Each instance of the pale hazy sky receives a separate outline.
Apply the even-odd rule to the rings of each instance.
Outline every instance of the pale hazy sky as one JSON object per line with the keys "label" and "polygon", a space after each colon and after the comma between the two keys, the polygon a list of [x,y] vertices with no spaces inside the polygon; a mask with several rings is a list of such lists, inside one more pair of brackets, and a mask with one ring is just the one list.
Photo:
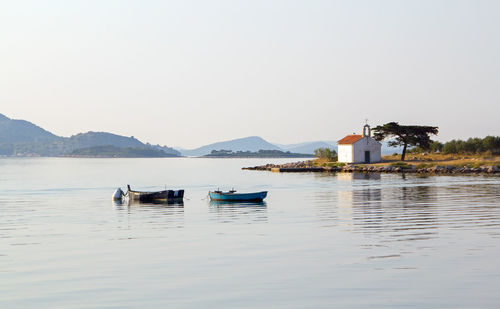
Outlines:
{"label": "pale hazy sky", "polygon": [[439,140],[500,134],[500,1],[401,1],[255,1],[65,1],[0,1],[0,112],[11,118],[29,120],[58,135],[67,136],[86,131],[105,131],[138,138],[142,141],[191,148],[212,142],[254,135],[258,135],[272,142],[289,143],[318,140],[335,140],[355,131],[359,133],[366,117],[373,126],[395,120],[403,124],[435,125],[440,127]]}

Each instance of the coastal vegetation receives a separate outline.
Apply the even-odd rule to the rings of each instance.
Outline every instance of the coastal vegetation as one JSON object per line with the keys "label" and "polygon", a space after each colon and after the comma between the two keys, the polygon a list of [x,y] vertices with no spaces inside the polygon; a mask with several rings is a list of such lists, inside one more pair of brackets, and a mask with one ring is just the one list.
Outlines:
{"label": "coastal vegetation", "polygon": [[411,171],[433,171],[442,168],[450,171],[464,169],[465,172],[472,172],[492,167],[494,171],[500,170],[500,155],[492,155],[488,153],[463,155],[455,154],[433,153],[423,153],[410,153],[405,161],[400,161],[400,155],[396,154],[382,157],[382,162],[369,164],[354,164],[349,165],[339,162],[327,162],[318,159],[309,161],[310,166],[329,168],[349,168],[349,166],[360,169],[365,168],[372,168],[377,169],[391,167],[390,171]]}
{"label": "coastal vegetation", "polygon": [[419,168],[428,167],[432,167],[437,165],[461,167],[477,168],[483,166],[495,166],[500,167],[500,155],[492,155],[487,152],[480,154],[456,154],[434,153],[428,153],[425,152],[421,153],[410,153],[405,163],[399,160],[399,155],[386,156],[382,156],[383,162],[372,165],[384,165],[391,164],[389,165],[397,164],[400,162],[415,166]]}
{"label": "coastal vegetation", "polygon": [[315,160],[309,162],[314,162],[315,167],[316,166],[327,167],[340,167],[345,165],[345,163],[337,162],[338,158],[338,155],[335,149],[325,147],[323,148],[319,148],[314,151]]}
{"label": "coastal vegetation", "polygon": [[383,156],[383,162],[368,164],[347,164],[339,162],[326,162],[319,159],[281,164],[268,164],[260,166],[250,167],[246,167],[243,169],[254,170],[264,170],[276,172],[357,172],[369,173],[371,172],[382,173],[421,173],[425,174],[429,173],[434,174],[471,174],[484,173],[492,175],[500,175],[500,156],[481,157],[480,155],[474,155],[466,157],[440,154],[421,154],[414,156],[410,156],[407,161],[400,161],[399,155],[395,156]]}
{"label": "coastal vegetation", "polygon": [[399,146],[403,147],[401,157],[401,161],[404,161],[408,147],[419,147],[423,149],[428,149],[431,143],[430,135],[438,135],[438,127],[428,126],[406,125],[401,125],[396,122],[390,122],[373,128],[374,133],[374,137],[377,141],[381,141],[387,138],[393,138],[388,143],[389,146]]}
{"label": "coastal vegetation", "polygon": [[[500,168],[500,136],[487,136],[483,138],[470,138],[466,140],[455,139],[444,143],[435,141],[431,142],[428,148],[416,147],[408,151],[408,161],[414,164],[416,168],[426,168],[440,165],[458,167],[478,168],[482,166],[495,166]],[[390,165],[398,164],[399,155],[383,156],[383,162],[391,162]]]}
{"label": "coastal vegetation", "polygon": [[495,155],[500,155],[500,136],[487,136],[484,138],[470,138],[466,140],[455,139],[445,143],[444,144],[436,141],[433,141],[427,149],[416,147],[410,150],[409,152],[414,153],[421,153],[428,152],[432,153],[455,154],[472,154]]}
{"label": "coastal vegetation", "polygon": [[105,145],[103,146],[96,146],[74,150],[67,156],[74,157],[90,157],[113,158],[142,158],[165,157],[174,157],[177,155],[170,154],[158,149],[145,148],[129,147],[118,147],[110,145]]}
{"label": "coastal vegetation", "polygon": [[336,150],[328,148],[319,148],[314,151],[314,155],[317,159],[322,160],[333,161],[337,161],[337,154]]}
{"label": "coastal vegetation", "polygon": [[345,163],[341,162],[323,162],[316,160],[314,163],[315,166],[328,167],[342,167],[346,165]]}

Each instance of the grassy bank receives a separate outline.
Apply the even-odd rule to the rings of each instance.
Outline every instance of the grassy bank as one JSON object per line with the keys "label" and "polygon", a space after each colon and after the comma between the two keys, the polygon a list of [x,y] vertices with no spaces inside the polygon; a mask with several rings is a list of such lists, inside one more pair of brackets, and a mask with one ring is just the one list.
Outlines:
{"label": "grassy bank", "polygon": [[[418,169],[423,168],[431,168],[437,166],[447,166],[460,167],[477,168],[483,166],[496,166],[500,168],[500,156],[496,155],[470,155],[448,154],[433,153],[431,154],[413,154],[409,153],[406,161],[400,161],[400,155],[386,156],[382,156],[382,162],[370,164],[357,164],[355,165],[372,166],[389,166],[405,168],[413,166]],[[330,162],[324,159],[316,159],[311,161],[312,165],[323,167],[342,167],[346,164],[337,162]]]}
{"label": "grassy bank", "polygon": [[441,165],[459,167],[477,168],[483,166],[495,166],[500,167],[500,156],[496,155],[469,155],[447,154],[432,153],[434,154],[409,154],[407,158],[404,162],[400,161],[400,156],[382,156],[383,162],[378,164],[386,165],[389,164],[393,165],[398,164],[414,165],[418,168],[426,168],[433,167],[437,165]]}

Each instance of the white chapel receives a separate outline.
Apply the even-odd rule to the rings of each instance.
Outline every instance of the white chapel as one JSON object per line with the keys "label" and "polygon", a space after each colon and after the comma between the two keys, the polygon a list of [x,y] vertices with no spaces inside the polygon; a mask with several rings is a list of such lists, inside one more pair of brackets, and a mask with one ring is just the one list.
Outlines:
{"label": "white chapel", "polygon": [[338,141],[338,162],[351,163],[375,163],[381,161],[381,143],[380,143],[371,137],[371,131],[370,127],[367,123],[363,128],[363,135],[349,135]]}

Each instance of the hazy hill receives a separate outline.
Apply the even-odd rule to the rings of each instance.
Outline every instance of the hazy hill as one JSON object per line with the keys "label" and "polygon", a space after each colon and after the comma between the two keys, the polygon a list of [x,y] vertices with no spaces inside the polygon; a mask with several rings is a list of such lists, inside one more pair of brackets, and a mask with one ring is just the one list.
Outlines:
{"label": "hazy hill", "polygon": [[279,147],[266,141],[260,137],[256,136],[249,137],[237,139],[215,143],[203,146],[195,149],[189,150],[185,150],[181,153],[186,156],[203,156],[211,153],[212,150],[230,150],[234,152],[241,151],[247,151],[256,152],[260,150],[281,150]]}
{"label": "hazy hill", "polygon": [[17,120],[11,119],[0,113],[0,143],[19,143],[42,142],[51,142],[55,141],[63,139],[41,128],[30,122],[23,120]]}
{"label": "hazy hill", "polygon": [[86,133],[80,133],[72,136],[67,140],[67,144],[73,149],[93,147],[94,146],[111,145],[117,147],[146,147],[143,143],[133,137],[127,137],[105,132],[94,132],[90,131]]}
{"label": "hazy hill", "polygon": [[54,156],[67,155],[76,150],[100,146],[111,146],[125,148],[137,148],[155,150],[147,153],[148,157],[152,154],[157,154],[157,156],[163,156],[163,152],[170,155],[179,156],[180,153],[172,148],[164,146],[145,144],[133,137],[127,137],[105,132],[90,132],[77,134],[68,138],[57,136],[27,121],[21,120],[13,120],[1,114],[0,115],[0,155],[23,155]]}
{"label": "hazy hill", "polygon": [[91,131],[71,136],[66,142],[67,148],[66,152],[78,149],[88,148],[98,146],[110,146],[126,148],[139,148],[156,150],[171,154],[178,156],[180,153],[172,148],[164,146],[145,144],[133,137],[127,137],[105,132],[96,132]]}
{"label": "hazy hill", "polygon": [[152,145],[148,143],[146,143],[146,146],[153,149],[161,150],[168,154],[171,154],[177,156],[181,156],[181,152],[171,147],[165,146],[156,145]]}
{"label": "hazy hill", "polygon": [[69,156],[82,157],[90,157],[131,158],[140,157],[138,158],[157,157],[175,157],[176,155],[167,153],[161,150],[150,148],[126,147],[119,147],[108,145],[103,146],[94,146],[75,150],[70,153]]}
{"label": "hazy hill", "polygon": [[280,147],[281,149],[295,153],[314,154],[314,150],[318,149],[319,148],[324,148],[337,149],[337,145],[330,142],[324,141],[315,141],[311,142],[307,142],[296,144],[274,144]]}

